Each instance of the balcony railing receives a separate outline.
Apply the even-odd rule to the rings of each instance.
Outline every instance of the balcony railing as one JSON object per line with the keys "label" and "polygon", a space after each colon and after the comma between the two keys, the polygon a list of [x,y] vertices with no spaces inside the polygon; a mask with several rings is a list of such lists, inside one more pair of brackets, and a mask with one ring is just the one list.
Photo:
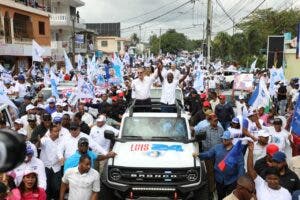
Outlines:
{"label": "balcony railing", "polygon": [[[50,14],[50,22],[51,26],[72,26],[72,19],[70,15],[63,13],[59,14]],[[86,29],[86,25],[84,23],[83,25],[84,21],[79,18],[79,24],[76,17],[75,22],[75,28],[82,29]]]}

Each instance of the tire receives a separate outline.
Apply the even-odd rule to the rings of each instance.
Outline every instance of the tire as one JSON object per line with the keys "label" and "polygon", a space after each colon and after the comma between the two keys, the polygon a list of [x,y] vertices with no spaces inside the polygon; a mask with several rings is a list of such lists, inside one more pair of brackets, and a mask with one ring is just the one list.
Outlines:
{"label": "tire", "polygon": [[210,195],[209,191],[208,184],[205,184],[204,186],[195,191],[194,192],[194,198],[193,196],[192,200],[208,200],[210,199]]}
{"label": "tire", "polygon": [[113,190],[111,189],[101,182],[100,188],[99,199],[102,200],[114,200],[116,199],[114,193],[113,195]]}

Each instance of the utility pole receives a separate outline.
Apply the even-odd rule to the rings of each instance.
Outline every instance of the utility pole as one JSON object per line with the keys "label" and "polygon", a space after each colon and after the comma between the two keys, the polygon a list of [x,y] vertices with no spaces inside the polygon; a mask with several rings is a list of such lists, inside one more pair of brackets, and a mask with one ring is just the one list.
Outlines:
{"label": "utility pole", "polygon": [[211,23],[212,19],[212,0],[208,0],[207,3],[207,24],[206,24],[207,26],[206,31],[207,53],[206,66],[208,66],[210,62],[211,54],[210,50],[211,46],[211,29],[212,21]]}
{"label": "utility pole", "polygon": [[163,53],[162,52],[161,47],[161,29],[160,27],[159,38],[159,54]]}
{"label": "utility pole", "polygon": [[71,19],[72,17],[72,64],[74,68],[75,66],[75,24],[76,16],[72,16]]}

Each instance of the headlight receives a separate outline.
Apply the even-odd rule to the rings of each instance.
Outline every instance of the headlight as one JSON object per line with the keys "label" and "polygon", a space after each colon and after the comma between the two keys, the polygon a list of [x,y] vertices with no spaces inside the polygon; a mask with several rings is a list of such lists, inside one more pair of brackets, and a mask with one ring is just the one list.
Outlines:
{"label": "headlight", "polygon": [[110,175],[109,173],[111,180],[115,181],[119,181],[121,178],[121,173],[119,169],[115,168],[114,168],[110,170]]}
{"label": "headlight", "polygon": [[198,171],[193,169],[187,171],[187,176],[186,176],[188,181],[193,182],[197,180],[198,178]]}

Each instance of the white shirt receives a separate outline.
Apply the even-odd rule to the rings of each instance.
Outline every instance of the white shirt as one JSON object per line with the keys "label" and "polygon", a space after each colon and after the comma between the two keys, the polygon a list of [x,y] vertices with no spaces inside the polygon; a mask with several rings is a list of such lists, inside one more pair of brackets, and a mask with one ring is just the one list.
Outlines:
{"label": "white shirt", "polygon": [[58,150],[57,154],[59,159],[65,158],[66,159],[73,155],[76,151],[78,148],[78,140],[82,137],[84,137],[88,139],[89,141],[89,147],[95,152],[103,155],[107,155],[105,154],[109,153],[98,144],[93,140],[92,140],[90,136],[84,133],[80,132],[80,133],[76,138],[71,135],[71,134],[68,136],[62,137],[62,142],[58,149]]}
{"label": "white shirt", "polygon": [[21,85],[18,81],[15,86],[15,91],[18,92],[18,97],[23,97],[27,94],[26,89],[27,91],[27,87],[26,83],[22,84]]}
{"label": "white shirt", "polygon": [[290,194],[288,190],[282,187],[278,190],[275,190],[268,187],[267,182],[264,181],[258,174],[254,181],[255,183],[256,192],[257,200],[292,200],[291,194]]}
{"label": "white shirt", "polygon": [[59,162],[59,159],[57,155],[58,148],[61,142],[61,138],[57,138],[57,139],[53,141],[50,137],[42,137],[41,140],[41,151],[40,158],[43,162],[45,166],[46,167],[50,169],[52,168],[55,173],[61,170],[61,166]]}
{"label": "white shirt", "polygon": [[14,179],[17,186],[21,183],[25,172],[25,170],[32,170],[38,174],[38,186],[46,190],[47,186],[47,180],[46,176],[44,163],[39,159],[34,157],[32,157],[30,161],[27,163],[23,162],[20,166],[14,169],[13,172],[14,173],[16,174],[16,178]]}
{"label": "white shirt", "polygon": [[[25,127],[29,125],[28,119],[28,115],[26,115],[28,114],[24,115],[19,119],[21,119],[23,123],[23,127]],[[40,117],[39,115],[35,115],[36,117],[36,122],[38,126],[41,122]]]}
{"label": "white shirt", "polygon": [[257,142],[254,143],[253,158],[253,163],[254,163],[258,160],[266,155],[266,146],[268,145],[263,146],[261,145]]}
{"label": "white shirt", "polygon": [[10,95],[14,94],[15,90],[16,89],[12,86],[11,86],[8,88],[4,86],[3,87],[4,93],[8,95]]}
{"label": "white shirt", "polygon": [[275,127],[271,127],[270,126],[269,131],[271,135],[271,143],[272,143],[276,144],[279,148],[279,151],[285,152],[286,148],[286,146],[289,146],[290,144],[290,142],[288,138],[289,133],[286,130],[282,129],[281,132],[276,132],[274,128]]}
{"label": "white shirt", "polygon": [[142,81],[138,78],[134,80],[133,79],[132,86],[132,98],[134,98],[140,100],[144,100],[150,98],[150,92],[151,86],[155,80],[155,78],[153,75],[149,77],[147,76],[144,77],[143,81]]}
{"label": "white shirt", "polygon": [[209,80],[208,84],[210,89],[215,89],[216,87],[216,81],[214,80]]}
{"label": "white shirt", "polygon": [[104,136],[104,132],[105,130],[109,130],[115,133],[116,137],[118,135],[119,131],[111,126],[105,124],[101,127],[95,126],[91,128],[90,135],[91,139],[101,146],[104,149],[108,152],[110,148],[110,140],[106,139]]}
{"label": "white shirt", "polygon": [[78,167],[74,167],[76,168],[71,168],[66,171],[61,181],[69,185],[69,193],[68,200],[90,200],[91,198],[92,192],[99,192],[100,190],[100,178],[99,173],[95,170],[91,168],[88,172],[89,173],[80,174]]}
{"label": "white shirt", "polygon": [[82,117],[82,121],[84,121],[89,127],[93,126],[94,122],[94,120],[91,114],[90,114],[86,112],[85,112],[83,116]]}
{"label": "white shirt", "polygon": [[[62,126],[59,132],[59,137],[61,138],[65,136],[71,136],[71,135],[68,129],[67,129],[63,127]],[[45,135],[45,136],[49,137],[50,133],[50,129],[49,131],[48,129]]]}
{"label": "white shirt", "polygon": [[166,104],[170,105],[174,105],[175,104],[176,94],[176,88],[179,82],[177,82],[179,81],[174,79],[172,83],[169,83],[165,77],[162,84],[162,92],[160,102]]}

